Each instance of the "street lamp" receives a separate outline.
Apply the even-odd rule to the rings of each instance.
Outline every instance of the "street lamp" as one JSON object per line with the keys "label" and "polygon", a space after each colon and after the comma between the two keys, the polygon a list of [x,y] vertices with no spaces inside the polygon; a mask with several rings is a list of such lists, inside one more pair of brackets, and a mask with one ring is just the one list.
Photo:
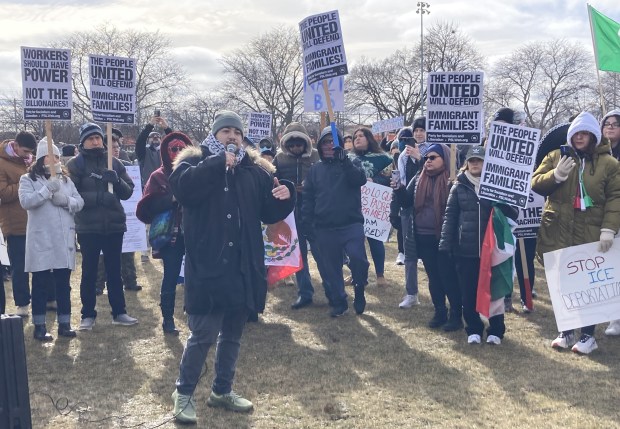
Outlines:
{"label": "street lamp", "polygon": [[423,96],[424,90],[424,72],[423,63],[424,59],[423,30],[423,14],[430,14],[429,8],[430,4],[426,2],[417,2],[418,10],[417,8],[416,13],[420,14],[421,22],[420,38],[421,46],[420,70],[421,74],[420,81],[421,86],[420,90],[421,98],[421,109],[422,117],[424,114]]}

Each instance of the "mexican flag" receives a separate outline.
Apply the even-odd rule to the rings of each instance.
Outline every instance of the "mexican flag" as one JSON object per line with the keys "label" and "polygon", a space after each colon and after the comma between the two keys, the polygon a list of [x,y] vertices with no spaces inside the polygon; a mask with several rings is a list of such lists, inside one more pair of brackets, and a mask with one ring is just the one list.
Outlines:
{"label": "mexican flag", "polygon": [[271,225],[263,225],[263,238],[265,249],[265,264],[267,267],[267,280],[269,288],[275,287],[276,283],[299,271],[303,268],[303,262],[299,245],[300,245],[295,222],[294,212],[291,212],[286,219]]}
{"label": "mexican flag", "polygon": [[515,239],[510,228],[516,224],[506,217],[495,205],[491,212],[483,240],[477,294],[476,311],[488,318],[504,312],[503,298],[513,290]]}
{"label": "mexican flag", "polygon": [[608,17],[602,14],[588,4],[588,9],[596,63],[599,70],[616,72],[620,72],[620,24]]}

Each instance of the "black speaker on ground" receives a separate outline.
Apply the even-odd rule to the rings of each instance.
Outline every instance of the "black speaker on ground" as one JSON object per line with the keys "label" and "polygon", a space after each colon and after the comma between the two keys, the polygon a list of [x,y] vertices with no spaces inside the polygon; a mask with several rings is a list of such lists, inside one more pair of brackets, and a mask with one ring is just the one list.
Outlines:
{"label": "black speaker on ground", "polygon": [[32,425],[26,360],[26,356],[23,332],[23,323],[20,316],[10,316],[2,314],[0,318],[0,428],[13,429],[31,429]]}

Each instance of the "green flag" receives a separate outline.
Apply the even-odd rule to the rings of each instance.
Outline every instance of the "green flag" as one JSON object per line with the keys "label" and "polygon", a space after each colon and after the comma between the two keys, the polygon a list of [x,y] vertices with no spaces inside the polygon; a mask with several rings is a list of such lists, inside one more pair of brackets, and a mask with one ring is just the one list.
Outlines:
{"label": "green flag", "polygon": [[593,41],[597,66],[599,70],[616,72],[620,73],[620,24],[597,11],[592,6],[588,5],[591,27]]}

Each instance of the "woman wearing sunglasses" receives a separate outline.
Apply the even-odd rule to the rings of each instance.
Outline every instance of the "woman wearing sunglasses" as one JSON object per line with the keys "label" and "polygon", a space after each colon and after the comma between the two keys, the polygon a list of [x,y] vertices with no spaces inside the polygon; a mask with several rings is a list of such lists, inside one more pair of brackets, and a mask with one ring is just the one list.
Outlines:
{"label": "woman wearing sunglasses", "polygon": [[170,241],[157,250],[153,249],[153,258],[162,258],[164,270],[161,287],[160,304],[163,320],[162,327],[164,334],[179,335],[174,320],[174,312],[177,282],[185,250],[184,238],[181,226],[181,207],[173,196],[169,178],[172,173],[172,165],[179,152],[192,144],[190,138],[181,132],[171,132],[163,138],[160,149],[161,159],[161,166],[151,174],[145,186],[144,194],[137,207],[136,215],[139,220],[147,224],[151,224],[156,216],[167,211],[172,211],[173,232]]}
{"label": "woman wearing sunglasses", "polygon": [[[405,250],[406,254],[418,253],[414,259],[421,258],[428,277],[429,290],[434,308],[434,315],[427,325],[431,328],[442,328],[446,331],[454,331],[463,328],[461,299],[459,290],[457,286],[452,260],[440,260],[439,245],[445,210],[451,185],[449,178],[450,150],[445,144],[430,144],[423,158],[423,166],[421,172],[408,183],[406,190],[398,184],[391,184],[397,187],[395,194],[402,208],[413,207],[413,212],[405,236]],[[446,296],[450,305],[450,311],[446,305]]]}

